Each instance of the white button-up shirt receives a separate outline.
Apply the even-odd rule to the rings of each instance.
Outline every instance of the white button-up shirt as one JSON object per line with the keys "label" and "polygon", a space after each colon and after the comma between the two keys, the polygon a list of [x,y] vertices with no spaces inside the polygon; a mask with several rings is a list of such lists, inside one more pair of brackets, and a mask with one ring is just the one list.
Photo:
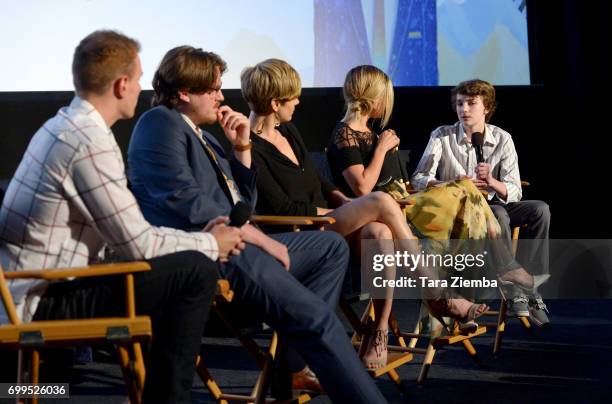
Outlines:
{"label": "white button-up shirt", "polygon": [[[443,181],[455,180],[460,174],[475,177],[475,169],[478,164],[475,149],[467,137],[460,122],[454,125],[442,126],[433,131],[427,146],[412,178],[412,184],[415,189],[425,189],[429,182],[437,179]],[[518,202],[522,197],[522,190],[518,162],[518,158],[513,141],[509,133],[494,125],[486,124],[485,128],[483,148],[483,155],[485,162],[491,164],[492,176],[507,186],[507,197],[505,201],[498,198],[501,202]],[[495,196],[495,192],[489,188],[489,200]]]}
{"label": "white button-up shirt", "polygon": [[[112,132],[96,109],[85,100],[75,97],[69,106],[60,109],[56,116],[46,122],[33,137],[7,190],[0,212],[0,262],[6,271],[85,266],[98,258],[105,245],[109,245],[123,257],[129,260],[142,260],[182,250],[198,250],[213,260],[218,259],[218,246],[215,238],[211,233],[197,232],[191,233],[173,229],[153,226],[146,221],[132,193],[128,190],[122,155]],[[8,283],[22,321],[28,321],[35,312],[40,297],[44,292],[47,282],[32,280],[13,280]],[[0,323],[6,314],[0,309]]]}

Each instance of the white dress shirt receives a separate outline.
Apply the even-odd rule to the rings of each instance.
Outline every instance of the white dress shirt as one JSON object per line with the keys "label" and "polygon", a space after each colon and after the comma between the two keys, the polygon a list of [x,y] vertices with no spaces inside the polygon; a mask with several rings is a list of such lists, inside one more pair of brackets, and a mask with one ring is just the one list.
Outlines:
{"label": "white dress shirt", "polygon": [[[183,250],[198,250],[213,260],[218,259],[218,246],[215,238],[211,233],[197,232],[191,233],[174,229],[152,226],[146,221],[132,193],[128,190],[122,155],[112,132],[96,109],[85,100],[75,97],[69,106],[59,110],[56,116],[47,121],[34,135],[8,188],[0,212],[0,261],[5,271],[52,268],[81,267],[97,260],[107,243],[126,260],[143,260]],[[28,321],[35,312],[40,297],[44,292],[47,282],[32,280],[13,280],[8,283],[22,321]],[[0,322],[4,313],[0,309]]]}
{"label": "white dress shirt", "polygon": [[[413,187],[420,190],[425,189],[430,181],[435,180],[447,181],[454,180],[460,175],[466,175],[474,178],[477,161],[475,149],[464,132],[462,125],[458,122],[454,125],[442,126],[433,131],[427,146],[412,178]],[[519,201],[522,197],[522,192],[517,153],[511,135],[497,126],[486,124],[484,133],[483,154],[485,162],[490,164],[493,177],[507,186],[507,200],[498,199],[499,201],[507,203]],[[489,200],[495,196],[495,192],[489,188]]]}

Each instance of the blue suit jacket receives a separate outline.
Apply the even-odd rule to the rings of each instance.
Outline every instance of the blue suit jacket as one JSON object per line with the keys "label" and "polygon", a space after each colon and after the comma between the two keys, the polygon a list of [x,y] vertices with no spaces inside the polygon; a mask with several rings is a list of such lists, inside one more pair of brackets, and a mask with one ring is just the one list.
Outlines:
{"label": "blue suit jacket", "polygon": [[[158,106],[144,113],[138,121],[132,134],[128,151],[128,174],[132,189],[147,220],[155,225],[191,230],[201,229],[208,221],[220,215],[229,215],[233,205],[229,196],[226,184],[218,175],[218,170],[194,132],[177,111],[162,106]],[[249,169],[233,158],[229,162],[223,149],[214,136],[207,132],[203,132],[208,144],[212,147],[225,174],[236,182],[243,198],[251,207],[256,205],[256,173],[254,169]]]}

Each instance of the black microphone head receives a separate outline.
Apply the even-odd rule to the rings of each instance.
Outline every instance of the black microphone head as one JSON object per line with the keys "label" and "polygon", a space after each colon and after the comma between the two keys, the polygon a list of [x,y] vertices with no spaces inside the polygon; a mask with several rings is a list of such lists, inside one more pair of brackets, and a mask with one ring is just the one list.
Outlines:
{"label": "black microphone head", "polygon": [[473,146],[482,146],[484,142],[484,137],[483,133],[479,132],[474,132],[472,135],[472,142]]}
{"label": "black microphone head", "polygon": [[240,227],[247,222],[251,215],[251,207],[247,204],[245,202],[239,201],[231,210],[229,218],[230,218],[229,225],[236,227]]}
{"label": "black microphone head", "polygon": [[482,148],[484,141],[484,137],[482,133],[480,132],[474,132],[472,135],[472,144],[474,147],[476,152],[477,162],[479,163],[484,163],[483,148]]}

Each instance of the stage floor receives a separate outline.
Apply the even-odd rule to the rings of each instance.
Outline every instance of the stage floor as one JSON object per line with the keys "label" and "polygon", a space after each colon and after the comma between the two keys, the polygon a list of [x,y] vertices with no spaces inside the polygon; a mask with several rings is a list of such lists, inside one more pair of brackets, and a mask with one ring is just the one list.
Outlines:
{"label": "stage floor", "polygon": [[[407,397],[402,395],[388,378],[381,377],[376,383],[390,403],[413,402],[417,403],[448,402],[544,403],[549,402],[609,402],[612,391],[612,300],[585,301],[551,300],[549,304],[553,326],[550,330],[535,329],[534,335],[529,335],[516,320],[510,322],[505,335],[501,356],[497,359],[492,356],[493,332],[472,340],[485,367],[476,366],[461,346],[447,348],[439,351],[424,386],[418,387],[415,382],[422,357],[417,355],[414,360],[398,370],[408,391]],[[70,400],[43,400],[49,403],[125,403],[125,392],[119,368],[110,357],[106,361],[97,354],[98,362],[76,366],[64,372],[61,381],[70,383]],[[256,369],[236,340],[221,338],[206,338],[203,347],[208,365],[224,392],[234,394],[247,393],[256,376]],[[415,301],[397,300],[395,309],[401,324],[412,325],[416,316],[417,305]],[[197,376],[194,381],[193,402],[202,403],[214,402]],[[312,403],[329,403],[328,397],[318,397]],[[58,381],[59,374],[54,373],[54,379]],[[266,339],[265,332],[260,338]]]}

